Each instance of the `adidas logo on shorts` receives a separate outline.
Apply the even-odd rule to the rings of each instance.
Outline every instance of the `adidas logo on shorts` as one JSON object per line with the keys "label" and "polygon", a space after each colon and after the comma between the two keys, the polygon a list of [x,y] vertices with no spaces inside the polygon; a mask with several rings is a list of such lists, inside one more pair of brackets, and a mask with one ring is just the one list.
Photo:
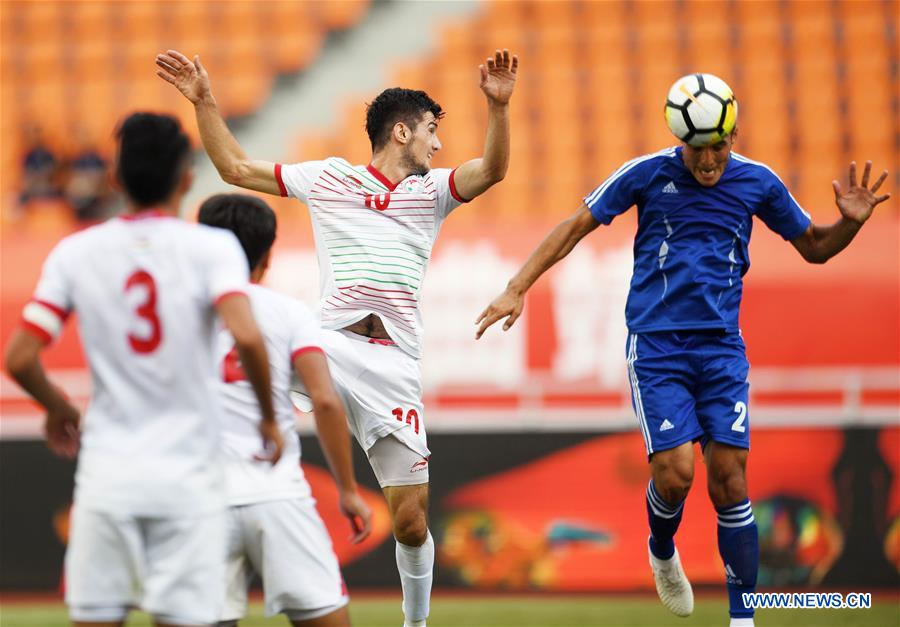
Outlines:
{"label": "adidas logo on shorts", "polygon": [[659,429],[659,431],[665,431],[669,430],[674,429],[674,425],[667,419],[665,419],[661,425]]}
{"label": "adidas logo on shorts", "polygon": [[663,189],[662,192],[665,193],[673,193],[675,194],[679,193],[677,188],[674,183],[674,181],[670,181]]}

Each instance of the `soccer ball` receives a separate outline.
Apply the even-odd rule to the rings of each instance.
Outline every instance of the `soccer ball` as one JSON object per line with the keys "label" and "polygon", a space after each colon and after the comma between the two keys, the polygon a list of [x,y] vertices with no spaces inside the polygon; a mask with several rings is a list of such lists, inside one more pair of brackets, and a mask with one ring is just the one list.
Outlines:
{"label": "soccer ball", "polygon": [[670,89],[665,106],[665,116],[668,125],[673,134],[681,140],[693,146],[703,146],[719,142],[734,130],[737,117],[737,103],[731,88],[722,80],[712,74],[692,74],[679,78]]}

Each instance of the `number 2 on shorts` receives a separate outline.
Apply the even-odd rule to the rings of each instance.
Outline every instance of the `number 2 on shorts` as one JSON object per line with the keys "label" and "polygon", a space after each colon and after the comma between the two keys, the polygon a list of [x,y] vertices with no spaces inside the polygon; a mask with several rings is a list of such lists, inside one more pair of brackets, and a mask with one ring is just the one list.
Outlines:
{"label": "number 2 on shorts", "polygon": [[747,414],[747,404],[742,401],[739,401],[735,404],[734,411],[738,416],[733,423],[731,429],[738,432],[743,433],[745,432],[746,428],[744,424]]}

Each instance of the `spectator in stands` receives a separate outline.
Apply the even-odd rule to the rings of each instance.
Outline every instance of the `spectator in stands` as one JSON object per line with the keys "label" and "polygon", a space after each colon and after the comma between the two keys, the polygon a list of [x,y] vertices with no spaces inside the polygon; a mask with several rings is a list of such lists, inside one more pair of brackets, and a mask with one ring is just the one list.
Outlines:
{"label": "spectator in stands", "polygon": [[64,188],[64,194],[67,201],[71,206],[77,219],[81,221],[92,221],[101,219],[107,214],[110,191],[107,172],[107,161],[87,139],[83,136],[79,151],[70,162]]}
{"label": "spectator in stands", "polygon": [[22,188],[19,199],[20,205],[25,205],[33,199],[42,198],[56,198],[60,196],[60,191],[56,179],[58,171],[59,161],[52,151],[44,142],[42,129],[36,125],[31,125],[26,130],[26,149],[22,162],[24,174]]}

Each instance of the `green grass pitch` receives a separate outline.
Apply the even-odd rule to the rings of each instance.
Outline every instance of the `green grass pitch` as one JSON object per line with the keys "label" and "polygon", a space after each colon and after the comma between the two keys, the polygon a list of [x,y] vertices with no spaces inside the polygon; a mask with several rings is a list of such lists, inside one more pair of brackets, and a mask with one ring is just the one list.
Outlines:
{"label": "green grass pitch", "polygon": [[[725,599],[698,599],[693,616],[682,620],[667,612],[655,597],[579,596],[459,596],[449,595],[433,600],[429,627],[669,627],[728,626],[727,603]],[[881,596],[873,598],[873,608],[865,610],[763,610],[757,612],[756,624],[762,627],[789,627],[870,626],[887,627],[900,626],[900,606],[896,597]],[[65,609],[61,604],[45,604],[13,602],[0,605],[0,626],[5,627],[63,627],[68,625]],[[364,597],[351,600],[351,614],[354,627],[401,627],[400,598],[374,598]],[[240,623],[245,627],[288,626],[284,617],[264,618],[260,604],[253,604],[250,616]],[[151,624],[145,615],[133,612],[127,626],[144,627]]]}

